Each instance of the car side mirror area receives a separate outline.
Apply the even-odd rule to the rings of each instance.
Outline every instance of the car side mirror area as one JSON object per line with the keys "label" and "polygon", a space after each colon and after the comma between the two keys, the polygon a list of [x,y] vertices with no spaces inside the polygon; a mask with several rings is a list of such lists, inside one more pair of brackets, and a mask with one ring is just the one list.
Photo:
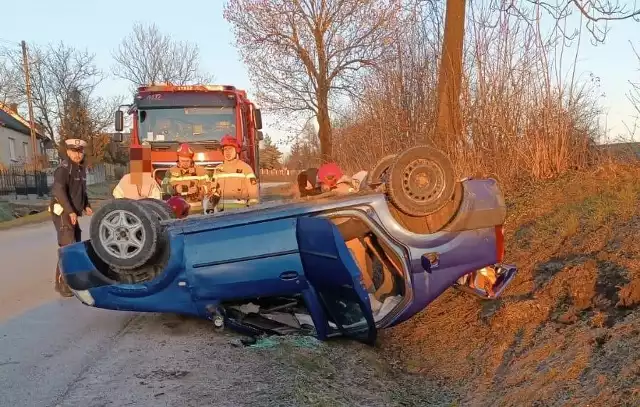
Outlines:
{"label": "car side mirror area", "polygon": [[122,132],[124,127],[124,114],[122,110],[117,110],[115,113],[115,121],[114,125],[116,133],[117,132]]}
{"label": "car side mirror area", "polygon": [[261,130],[263,125],[262,123],[261,110],[259,109],[255,109],[254,112],[254,116],[255,126],[257,130]]}
{"label": "car side mirror area", "polygon": [[257,140],[259,141],[263,141],[264,137],[264,135],[262,131],[260,130],[258,131],[257,132]]}

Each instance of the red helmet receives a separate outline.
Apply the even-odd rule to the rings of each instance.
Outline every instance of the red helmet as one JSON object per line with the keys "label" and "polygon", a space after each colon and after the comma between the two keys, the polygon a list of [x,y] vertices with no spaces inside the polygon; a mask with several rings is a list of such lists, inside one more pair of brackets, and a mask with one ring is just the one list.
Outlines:
{"label": "red helmet", "polygon": [[194,154],[194,152],[187,143],[182,143],[179,147],[177,151],[177,155],[180,157],[193,158]]}
{"label": "red helmet", "polygon": [[332,187],[336,185],[338,180],[343,176],[342,170],[340,168],[336,163],[326,163],[321,166],[318,170],[318,178],[320,182],[328,186]]}
{"label": "red helmet", "polygon": [[236,148],[236,151],[239,151],[239,146],[237,142],[236,138],[230,135],[227,135],[223,136],[220,142],[220,143],[223,148],[226,146],[232,146]]}
{"label": "red helmet", "polygon": [[186,218],[189,214],[190,208],[190,204],[186,200],[179,196],[172,196],[166,201],[173,211],[177,218]]}

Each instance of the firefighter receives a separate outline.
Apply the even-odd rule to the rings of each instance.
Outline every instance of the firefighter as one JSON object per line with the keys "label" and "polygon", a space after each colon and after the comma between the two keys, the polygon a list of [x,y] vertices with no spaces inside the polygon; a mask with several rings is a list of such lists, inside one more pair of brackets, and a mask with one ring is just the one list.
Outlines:
{"label": "firefighter", "polygon": [[325,163],[318,170],[318,178],[321,184],[322,191],[325,192],[331,191],[340,194],[346,194],[356,192],[356,187],[355,189],[351,178],[343,174],[343,173],[339,166],[335,163]]}
{"label": "firefighter", "polygon": [[[84,165],[84,150],[86,142],[79,139],[69,139],[65,141],[66,153],[54,174],[54,179],[51,191],[52,197],[49,206],[49,210],[52,214],[52,218],[57,234],[58,248],[81,241],[81,230],[78,219],[83,212],[90,216],[93,212],[87,196],[86,171]],[[55,277],[55,289],[62,297],[69,297],[73,296],[71,291],[57,266]]]}
{"label": "firefighter", "polygon": [[177,150],[178,158],[177,166],[168,169],[162,182],[162,193],[170,196],[179,195],[191,202],[201,200],[203,196],[204,190],[211,180],[203,167],[195,165],[193,158],[195,154],[188,144],[182,143]]}
{"label": "firefighter", "polygon": [[309,168],[305,170],[300,172],[297,177],[296,184],[294,187],[293,194],[294,198],[309,197],[317,195],[322,192],[317,178],[318,168]]}
{"label": "firefighter", "polygon": [[216,211],[222,211],[226,209],[232,209],[254,205],[259,202],[259,191],[256,177],[251,167],[246,163],[241,160],[238,156],[240,149],[235,137],[226,134],[221,140],[221,145],[223,150],[224,162],[214,169],[213,180],[216,188],[214,194]]}

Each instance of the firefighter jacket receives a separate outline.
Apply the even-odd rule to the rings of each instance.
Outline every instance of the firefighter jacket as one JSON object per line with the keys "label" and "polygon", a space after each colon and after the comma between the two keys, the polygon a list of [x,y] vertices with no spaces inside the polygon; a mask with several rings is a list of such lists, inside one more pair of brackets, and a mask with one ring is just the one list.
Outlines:
{"label": "firefighter jacket", "polygon": [[219,210],[230,209],[248,206],[259,203],[259,192],[256,177],[251,166],[237,158],[230,161],[225,161],[216,168],[212,177],[217,189],[217,193],[220,198],[216,205]]}
{"label": "firefighter jacket", "polygon": [[115,199],[125,198],[139,200],[137,199],[149,198],[162,199],[162,194],[159,186],[151,174],[152,173],[142,173],[142,185],[139,186],[133,183],[130,174],[125,174],[114,189],[112,193]]}
{"label": "firefighter jacket", "polygon": [[[210,180],[204,168],[199,166],[193,166],[187,169],[182,169],[176,166],[168,169],[162,182],[162,192],[171,196],[178,195],[183,196],[188,201],[194,201],[202,199],[202,195],[206,193],[205,189]],[[194,193],[188,193],[189,187],[197,187],[198,191]]]}

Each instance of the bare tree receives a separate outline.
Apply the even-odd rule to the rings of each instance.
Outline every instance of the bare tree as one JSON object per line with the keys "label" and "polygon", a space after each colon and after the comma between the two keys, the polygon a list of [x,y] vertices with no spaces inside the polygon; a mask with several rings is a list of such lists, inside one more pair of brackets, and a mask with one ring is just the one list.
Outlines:
{"label": "bare tree", "polygon": [[204,74],[200,69],[200,53],[197,45],[189,42],[175,41],[168,35],[161,33],[155,24],[145,26],[137,22],[133,27],[132,33],[123,39],[118,49],[113,52],[113,57],[116,63],[113,67],[113,73],[118,77],[130,81],[135,87],[146,84],[171,83],[178,85],[183,85],[193,83],[202,83],[212,80],[211,75]]}
{"label": "bare tree", "polygon": [[324,1],[308,0],[230,0],[225,6],[225,17],[234,27],[236,42],[262,103],[273,111],[289,115],[297,113],[315,116],[318,122],[322,157],[326,160],[332,157],[330,101],[343,95],[354,94],[354,86],[368,68],[373,67],[384,58],[386,49],[392,45],[394,29],[399,6],[396,0],[328,0]]}
{"label": "bare tree", "polygon": [[[462,73],[463,43],[465,28],[465,22],[466,0],[446,0],[446,9],[445,26],[442,50],[438,88],[438,110],[436,127],[438,134],[448,138],[455,137],[461,137],[460,100]],[[534,19],[539,20],[543,14],[547,14],[556,20],[556,24],[561,24],[571,13],[573,6],[586,20],[585,26],[591,34],[593,42],[604,42],[607,33],[609,21],[630,19],[640,17],[640,9],[628,9],[617,0],[578,0],[558,1],[554,4],[540,0],[524,0],[519,2],[509,1],[498,2],[500,8],[507,13],[521,17],[533,23],[532,19],[528,18],[525,9],[533,7],[535,11]],[[570,38],[576,37],[577,31],[570,32],[565,31],[565,37]]]}
{"label": "bare tree", "polygon": [[[640,120],[640,82],[630,81],[631,86],[631,90],[627,97],[631,103],[635,111],[637,121]],[[640,66],[640,54],[635,48],[632,43],[631,47]]]}
{"label": "bare tree", "polygon": [[24,97],[20,92],[18,84],[21,81],[19,68],[13,64],[10,57],[13,50],[4,47],[0,47],[0,103],[4,104],[11,103],[20,103]]}
{"label": "bare tree", "polygon": [[[77,92],[83,96],[84,107],[88,112],[90,124],[94,134],[104,131],[111,124],[113,111],[120,102],[120,98],[114,98],[110,100],[95,96],[95,89],[104,77],[103,73],[96,67],[94,54],[59,43],[60,44],[41,47],[30,45],[30,65],[31,83],[35,120],[44,133],[55,145],[67,110],[67,105],[71,95]],[[12,52],[9,56],[13,64],[19,71],[22,79],[17,83],[19,87],[19,94],[26,95],[23,77],[22,62],[20,51]]]}
{"label": "bare tree", "polygon": [[508,14],[486,2],[474,2],[467,11],[468,34],[465,38],[461,82],[461,136],[448,140],[435,132],[438,73],[437,61],[440,51],[443,15],[441,6],[415,0],[419,7],[405,11],[413,16],[399,33],[393,58],[367,77],[361,97],[349,107],[350,118],[334,130],[334,157],[344,170],[354,172],[364,168],[371,168],[380,158],[425,141],[448,152],[460,175],[497,175],[505,188],[521,185],[521,181],[554,177],[570,169],[583,168],[591,164],[595,158],[593,145],[602,133],[598,122],[600,94],[597,77],[586,83],[573,72],[567,73],[566,67],[569,62],[576,70],[575,59],[580,51],[579,43],[574,54],[566,52],[562,33],[529,18]]}

